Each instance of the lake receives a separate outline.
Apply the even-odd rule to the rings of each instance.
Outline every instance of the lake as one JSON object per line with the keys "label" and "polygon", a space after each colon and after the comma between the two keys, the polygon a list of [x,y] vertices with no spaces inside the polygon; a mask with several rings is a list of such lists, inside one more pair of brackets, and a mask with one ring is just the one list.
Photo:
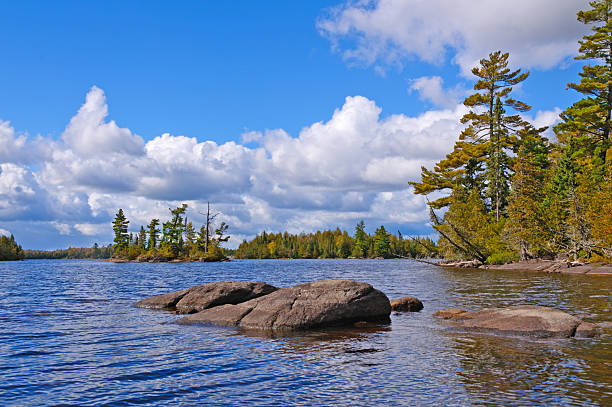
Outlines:
{"label": "lake", "polygon": [[[0,375],[0,405],[326,405],[333,406],[508,405],[579,406],[612,405],[612,336],[590,339],[535,340],[451,331],[431,314],[437,310],[454,306],[468,309],[525,304],[552,306],[592,322],[612,321],[611,279],[607,277],[539,274],[518,272],[447,270],[408,260],[247,260],[224,263],[154,264],[119,264],[81,260],[34,260],[19,262],[0,262]],[[393,315],[391,324],[377,328],[316,331],[276,337],[211,326],[180,326],[175,323],[177,316],[167,312],[135,308],[133,303],[144,297],[203,283],[222,280],[263,281],[281,287],[322,279],[351,279],[370,283],[392,299],[410,294],[421,299],[425,307],[422,312]]]}

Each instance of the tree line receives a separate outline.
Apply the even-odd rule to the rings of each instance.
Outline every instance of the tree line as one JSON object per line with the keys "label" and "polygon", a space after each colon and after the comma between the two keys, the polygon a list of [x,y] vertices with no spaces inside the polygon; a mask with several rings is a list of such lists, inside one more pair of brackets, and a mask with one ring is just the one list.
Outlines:
{"label": "tree line", "polygon": [[532,108],[515,97],[515,88],[528,78],[530,73],[508,68],[510,54],[497,51],[482,60],[472,71],[475,77],[474,93],[464,100],[464,105],[470,109],[460,120],[466,126],[451,152],[431,169],[423,167],[420,182],[413,182],[415,193],[423,195],[434,193],[436,199],[428,201],[432,224],[441,237],[439,242],[441,253],[448,258],[478,259],[483,262],[500,263],[520,259],[567,256],[573,259],[603,260],[612,258],[612,142],[610,137],[612,109],[612,0],[591,1],[589,10],[578,12],[578,20],[592,27],[592,31],[579,41],[579,54],[575,59],[588,61],[580,73],[579,81],[567,84],[568,88],[578,92],[582,98],[560,114],[561,122],[552,128],[557,140],[551,140],[544,136],[545,128],[536,128],[520,115]]}
{"label": "tree line", "polygon": [[399,231],[396,235],[388,233],[382,225],[372,235],[365,233],[365,224],[362,220],[356,225],[354,236],[350,236],[347,231],[342,231],[338,228],[334,230],[319,231],[307,234],[271,233],[264,232],[250,241],[244,240],[239,246],[234,254],[235,258],[253,259],[298,258],[305,259],[328,258],[372,258],[381,257],[385,258],[402,257],[417,258],[436,257],[438,253],[435,243],[430,239],[421,237],[405,239]]}
{"label": "tree line", "polygon": [[9,237],[2,235],[0,237],[0,261],[13,260],[20,260],[24,259],[24,252],[21,245],[17,244],[13,235]]}
{"label": "tree line", "polygon": [[197,232],[192,222],[188,220],[186,213],[188,205],[183,203],[181,207],[170,209],[170,219],[160,224],[160,219],[152,219],[146,227],[142,226],[137,234],[127,232],[129,223],[122,209],[119,209],[112,223],[114,234],[114,258],[130,260],[155,261],[165,261],[177,259],[188,260],[213,261],[224,260],[226,256],[221,244],[228,241],[230,236],[226,235],[229,226],[223,221],[215,229],[214,220],[219,214],[212,214],[210,210],[210,204],[207,205],[207,212],[202,214],[205,218],[205,222]]}
{"label": "tree line", "polygon": [[56,250],[32,250],[28,249],[24,250],[25,259],[107,259],[111,257],[114,250],[112,245],[100,246],[96,243],[90,248],[72,248]]}

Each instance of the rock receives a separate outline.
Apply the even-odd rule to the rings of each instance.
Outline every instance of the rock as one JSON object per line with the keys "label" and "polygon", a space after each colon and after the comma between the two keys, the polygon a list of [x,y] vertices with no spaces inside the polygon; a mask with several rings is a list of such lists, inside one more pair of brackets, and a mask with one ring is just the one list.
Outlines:
{"label": "rock", "polygon": [[344,280],[327,280],[302,284],[292,287],[280,289],[270,294],[235,305],[225,305],[212,308],[187,316],[179,320],[179,324],[212,324],[220,326],[235,326],[248,329],[277,330],[300,330],[352,324],[356,322],[388,322],[391,309],[390,303],[385,294],[366,283]]}
{"label": "rock", "polygon": [[473,331],[529,336],[542,338],[551,337],[572,337],[582,321],[578,318],[556,309],[540,306],[524,305],[504,308],[490,308],[477,311],[460,313],[454,317],[451,317],[455,326]]}
{"label": "rock", "polygon": [[451,319],[456,318],[460,315],[465,313],[468,311],[458,308],[449,308],[451,309],[440,310],[434,313],[433,316],[438,317],[444,319]]}
{"label": "rock", "polygon": [[262,282],[242,282],[227,281],[223,282],[218,282],[192,287],[188,291],[175,306],[178,313],[193,313],[217,306],[228,304],[236,304],[269,294],[277,290],[277,288]]}
{"label": "rock", "polygon": [[146,298],[137,302],[134,306],[142,308],[165,309],[174,309],[176,305],[190,289],[183,290],[169,293]]}
{"label": "rock", "polygon": [[597,324],[598,328],[606,330],[612,330],[612,322],[601,322]]}
{"label": "rock", "polygon": [[450,268],[478,268],[483,265],[481,261],[475,260],[471,260],[467,261],[445,262],[441,262],[437,264],[440,266]]}
{"label": "rock", "polygon": [[179,313],[190,313],[200,311],[208,308],[226,304],[236,304],[274,292],[277,288],[262,282],[246,282],[224,281],[195,286],[188,289],[146,298],[136,303],[136,307],[175,310]]}
{"label": "rock", "polygon": [[421,301],[415,297],[407,296],[394,300],[390,302],[391,308],[393,311],[410,312],[417,312],[423,309],[423,305]]}
{"label": "rock", "polygon": [[578,338],[591,338],[597,336],[598,332],[597,325],[595,324],[590,323],[586,322],[582,322],[576,329],[575,334],[574,336]]}

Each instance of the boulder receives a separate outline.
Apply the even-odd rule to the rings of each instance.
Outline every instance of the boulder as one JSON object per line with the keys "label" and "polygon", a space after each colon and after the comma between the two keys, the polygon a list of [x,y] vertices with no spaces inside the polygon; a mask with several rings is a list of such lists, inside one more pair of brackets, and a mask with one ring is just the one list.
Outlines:
{"label": "boulder", "polygon": [[438,311],[435,315],[451,320],[451,323],[458,327],[472,331],[487,332],[515,335],[531,336],[540,338],[555,337],[573,337],[578,327],[583,322],[578,318],[553,308],[529,305],[501,308],[487,308],[482,310],[469,312],[457,312],[449,310]]}
{"label": "boulder", "polygon": [[574,336],[578,338],[591,338],[597,336],[598,332],[598,326],[595,324],[590,323],[586,322],[582,322],[576,329],[575,334]]}
{"label": "boulder", "polygon": [[236,304],[274,292],[277,288],[262,282],[246,282],[224,281],[195,286],[188,289],[146,298],[136,303],[136,307],[174,310],[178,313],[191,313],[196,312],[213,307],[226,304]]}
{"label": "boulder", "polygon": [[280,289],[270,294],[235,305],[224,305],[210,308],[183,318],[177,321],[181,324],[211,324],[221,326],[234,326],[249,329],[274,330],[302,330],[349,324],[362,321],[369,322],[388,323],[391,310],[390,302],[384,293],[365,283],[346,280],[324,280]]}
{"label": "boulder", "polygon": [[423,309],[423,305],[421,301],[415,297],[408,296],[397,299],[390,302],[391,308],[393,311],[406,312],[417,312]]}

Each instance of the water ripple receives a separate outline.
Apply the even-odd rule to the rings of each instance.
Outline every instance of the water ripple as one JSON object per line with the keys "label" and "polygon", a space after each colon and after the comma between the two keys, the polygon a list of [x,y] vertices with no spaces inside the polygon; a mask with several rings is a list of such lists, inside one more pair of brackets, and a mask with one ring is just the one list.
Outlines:
{"label": "water ripple", "polygon": [[[326,405],[343,406],[366,405],[535,405],[586,406],[612,405],[612,338],[553,340],[536,341],[450,331],[430,315],[438,309],[456,306],[468,309],[523,304],[550,305],[594,322],[612,320],[609,279],[526,273],[445,270],[409,261],[287,260],[279,261],[240,261],[218,264],[116,264],[88,261],[29,261],[0,264],[0,305],[4,311],[0,321],[0,405],[263,405]],[[362,329],[337,329],[294,334],[275,334],[200,326],[180,326],[174,323],[177,317],[170,313],[134,308],[133,303],[143,297],[217,280],[264,281],[281,287],[324,278],[348,278],[371,283],[392,298],[413,294],[422,300],[426,307],[422,312],[392,315],[391,325]]]}

